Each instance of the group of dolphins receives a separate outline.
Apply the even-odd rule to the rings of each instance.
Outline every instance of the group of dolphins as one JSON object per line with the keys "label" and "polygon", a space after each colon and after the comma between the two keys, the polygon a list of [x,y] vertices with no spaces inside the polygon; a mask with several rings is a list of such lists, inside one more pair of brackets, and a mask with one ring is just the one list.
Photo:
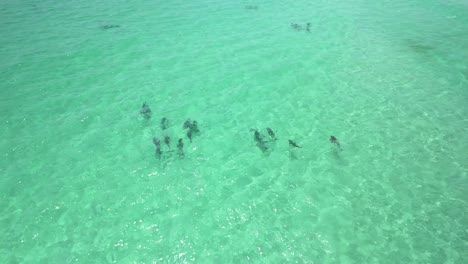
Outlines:
{"label": "group of dolphins", "polygon": [[[198,123],[196,120],[192,120],[188,119],[183,123],[183,128],[188,130],[186,134],[191,143],[192,141],[193,135],[199,133],[200,131],[198,127]],[[144,103],[140,110],[140,114],[146,119],[151,119],[152,112],[148,105],[149,104]],[[159,160],[162,157],[161,142],[158,137],[153,137],[153,142],[156,148],[156,155]],[[184,146],[183,139],[179,138],[177,146],[178,152],[179,157],[183,158],[185,155],[183,150]],[[162,130],[166,130],[169,126],[169,120],[163,116],[160,123]],[[171,148],[171,139],[168,135],[164,135],[164,142],[170,150]]]}
{"label": "group of dolphins", "polygon": [[[269,148],[269,143],[277,140],[276,136],[274,132],[271,128],[267,127],[266,130],[271,139],[270,141],[264,139],[264,136],[256,129],[251,129],[254,133],[254,139],[258,148],[265,153]],[[188,119],[183,123],[183,129],[188,129],[186,134],[191,143],[193,135],[200,132],[197,121]],[[148,105],[149,104],[144,103],[140,110],[140,114],[146,119],[150,119],[152,114],[151,110]],[[153,137],[153,142],[156,148],[156,155],[159,160],[162,155],[161,145],[161,141],[157,137]],[[184,145],[182,137],[180,138],[177,145],[178,153],[179,157],[183,158],[185,155],[183,149]],[[166,130],[169,126],[169,120],[164,117],[161,120],[161,126],[162,130]],[[335,136],[330,136],[330,142],[338,147],[339,150],[343,150],[342,149],[338,140]],[[297,148],[303,148],[290,138],[288,141],[290,147]],[[167,134],[164,138],[164,142],[170,150],[171,148],[170,143],[171,139]]]}
{"label": "group of dolphins", "polygon": [[[268,145],[271,141],[265,140],[263,135],[256,129],[252,129],[250,130],[254,132],[254,139],[258,148],[263,152],[265,153],[268,149]],[[338,149],[342,150],[342,149],[338,140],[335,136],[330,136],[330,142],[338,147]],[[266,128],[266,130],[272,141],[275,141],[277,140],[276,136],[272,129],[270,128]],[[288,141],[290,147],[297,148],[303,148],[294,141],[290,139]]]}

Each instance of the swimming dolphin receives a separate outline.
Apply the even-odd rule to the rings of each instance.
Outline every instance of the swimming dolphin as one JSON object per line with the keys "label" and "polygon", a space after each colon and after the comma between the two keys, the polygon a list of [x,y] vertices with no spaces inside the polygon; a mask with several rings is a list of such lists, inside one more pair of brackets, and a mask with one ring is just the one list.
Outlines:
{"label": "swimming dolphin", "polygon": [[254,5],[249,5],[245,6],[245,9],[252,10],[257,10],[258,8],[258,6]]}
{"label": "swimming dolphin", "polygon": [[293,147],[300,148],[301,148],[301,147],[297,145],[297,143],[291,140],[289,140],[289,145]]}
{"label": "swimming dolphin", "polygon": [[177,148],[180,150],[182,150],[184,146],[183,141],[183,140],[181,137],[178,141]]}
{"label": "swimming dolphin", "polygon": [[192,130],[189,130],[187,133],[187,137],[188,137],[191,143],[192,143]]}
{"label": "swimming dolphin", "polygon": [[190,128],[190,130],[194,133],[198,133],[199,131],[198,127],[198,123],[195,119],[191,124],[189,128]]}
{"label": "swimming dolphin", "polygon": [[270,128],[266,128],[267,131],[270,136],[273,140],[277,140],[277,139],[272,129]]}
{"label": "swimming dolphin", "polygon": [[162,152],[159,146],[158,148],[157,146],[156,151],[155,153],[157,158],[160,159],[162,155]]}
{"label": "swimming dolphin", "polygon": [[333,144],[336,144],[341,151],[342,149],[338,140],[335,136],[331,136],[330,138],[330,142]]}
{"label": "swimming dolphin", "polygon": [[167,118],[163,117],[161,120],[161,128],[164,130],[168,128],[169,126],[169,120]]}
{"label": "swimming dolphin", "polygon": [[178,148],[178,152],[179,156],[183,157],[184,156],[183,147],[184,147],[183,140],[181,137],[178,141],[177,148]]}
{"label": "swimming dolphin", "polygon": [[256,146],[264,153],[266,153],[268,150],[268,146],[266,141],[264,141],[263,136],[260,132],[256,129],[251,128],[250,131],[254,131],[254,139],[256,142]]}
{"label": "swimming dolphin", "polygon": [[160,148],[160,140],[158,138],[154,137],[153,136],[153,141],[154,145],[158,148]]}
{"label": "swimming dolphin", "polygon": [[302,30],[302,26],[296,23],[291,23],[291,27],[294,29],[299,31]]}
{"label": "swimming dolphin", "polygon": [[160,141],[157,137],[153,137],[153,142],[156,147],[156,155],[158,159],[160,159],[162,154],[160,143]]}
{"label": "swimming dolphin", "polygon": [[101,26],[101,28],[107,30],[107,29],[118,28],[121,26],[119,25],[114,25],[110,24],[112,25],[105,25]]}
{"label": "swimming dolphin", "polygon": [[185,129],[190,128],[192,125],[192,121],[189,119],[188,119],[184,122],[183,127]]}
{"label": "swimming dolphin", "polygon": [[263,137],[259,131],[257,130],[255,130],[254,133],[254,137],[255,141],[260,143],[263,142],[264,142]]}
{"label": "swimming dolphin", "polygon": [[310,29],[311,23],[307,23],[306,26],[307,24],[306,31],[309,32],[310,32]]}
{"label": "swimming dolphin", "polygon": [[170,137],[169,136],[165,136],[164,141],[166,145],[170,148],[171,148],[170,145]]}
{"label": "swimming dolphin", "polygon": [[142,114],[145,119],[149,119],[151,116],[151,110],[147,104],[146,105],[146,101],[142,106],[140,110],[140,114]]}

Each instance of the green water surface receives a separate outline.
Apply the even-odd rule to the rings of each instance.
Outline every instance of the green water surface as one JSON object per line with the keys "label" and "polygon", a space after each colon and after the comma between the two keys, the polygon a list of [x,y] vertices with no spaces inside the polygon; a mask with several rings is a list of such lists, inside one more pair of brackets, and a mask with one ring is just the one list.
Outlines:
{"label": "green water surface", "polygon": [[[468,263],[468,5],[465,0],[411,0],[209,1],[181,1],[137,0],[97,1],[5,0],[0,3],[0,213],[0,263],[435,263]],[[200,131],[190,143],[181,124],[188,118],[198,120]],[[152,137],[171,136],[171,149],[163,143],[161,159],[156,158]],[[264,152],[257,146],[251,129],[258,129],[265,137]],[[144,101],[152,108],[152,117],[147,120],[138,113]],[[177,139],[183,138],[185,158],[177,156]],[[332,134],[340,140],[342,151],[328,141]],[[170,128],[161,130],[160,121],[164,116],[170,120]],[[279,140],[272,141],[265,131],[270,126]],[[287,144],[290,139],[303,148],[292,148]],[[105,24],[120,26],[104,29]]]}

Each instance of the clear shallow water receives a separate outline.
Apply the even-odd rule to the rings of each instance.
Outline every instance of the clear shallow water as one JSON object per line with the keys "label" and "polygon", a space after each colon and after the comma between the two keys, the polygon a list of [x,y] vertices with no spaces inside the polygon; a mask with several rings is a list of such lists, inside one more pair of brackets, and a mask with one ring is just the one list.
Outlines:
{"label": "clear shallow water", "polygon": [[[468,38],[468,7],[464,1],[354,1],[304,1],[287,4],[282,1],[196,2],[177,1],[95,2],[8,1],[0,4],[2,23],[0,43],[1,152],[0,205],[0,263],[271,263],[467,263],[467,248],[468,96]],[[160,161],[155,158],[152,136],[171,135],[174,149],[177,138],[185,136],[181,125],[186,118],[198,119],[202,133],[191,144],[185,139],[185,159],[180,160],[174,152],[166,152]],[[250,128],[273,128],[279,138],[265,155],[256,147]],[[143,120],[137,111],[145,100],[153,110],[153,119]],[[290,23],[311,23],[310,32],[293,30]],[[168,117],[173,124],[165,133],[158,127],[160,118]],[[339,138],[344,151],[340,152],[327,141],[331,134]],[[291,151],[286,140],[293,139],[304,148]],[[105,30],[99,27],[110,23],[121,27]],[[254,4],[258,9],[244,8]]]}

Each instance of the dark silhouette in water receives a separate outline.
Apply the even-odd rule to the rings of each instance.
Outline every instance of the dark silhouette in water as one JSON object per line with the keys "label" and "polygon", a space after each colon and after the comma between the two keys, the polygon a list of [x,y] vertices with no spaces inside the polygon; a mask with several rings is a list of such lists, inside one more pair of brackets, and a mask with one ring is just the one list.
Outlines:
{"label": "dark silhouette in water", "polygon": [[296,23],[291,23],[291,27],[296,30],[301,31],[303,29],[302,26]]}
{"label": "dark silhouette in water", "polygon": [[188,137],[191,143],[192,143],[192,135],[193,135],[191,130],[190,129],[187,133],[187,137]]}
{"label": "dark silhouette in water", "polygon": [[263,142],[257,142],[256,146],[264,153],[266,153],[268,151],[268,147],[266,143],[267,142],[261,141]]}
{"label": "dark silhouette in water", "polygon": [[184,156],[183,147],[184,147],[183,140],[181,137],[178,141],[177,147],[178,149],[178,154],[181,158],[182,157]]}
{"label": "dark silhouette in water", "polygon": [[166,145],[170,148],[171,148],[170,143],[170,137],[169,136],[165,136],[164,141]]}
{"label": "dark silhouette in water", "polygon": [[185,121],[183,127],[184,129],[188,128],[188,130],[186,134],[190,141],[191,143],[194,135],[199,133],[200,131],[198,127],[198,122],[195,120],[193,120],[193,121],[189,119]]}
{"label": "dark silhouette in water", "polygon": [[291,151],[291,149],[288,153],[290,160],[297,160],[298,158],[294,152],[295,151]]}
{"label": "dark silhouette in water", "polygon": [[256,146],[264,153],[266,153],[268,151],[268,147],[267,143],[264,139],[263,135],[256,129],[250,129],[250,131],[254,131],[254,139],[256,143]]}
{"label": "dark silhouette in water", "polygon": [[152,113],[150,108],[149,107],[146,103],[146,101],[142,106],[140,110],[140,114],[142,114],[145,119],[147,119],[151,118],[151,113]]}
{"label": "dark silhouette in water", "polygon": [[264,141],[263,136],[259,131],[255,129],[254,132],[254,140],[258,143],[263,143]]}
{"label": "dark silhouette in water", "polygon": [[189,119],[188,119],[184,122],[183,127],[185,129],[190,128],[192,125],[192,121]]}
{"label": "dark silhouette in water", "polygon": [[297,143],[291,140],[289,140],[289,145],[296,148],[301,148],[301,147],[297,145]]}
{"label": "dark silhouette in water", "polygon": [[162,152],[159,146],[158,148],[157,146],[156,151],[155,153],[157,158],[160,159],[162,155]]}
{"label": "dark silhouette in water", "polygon": [[160,140],[156,137],[154,137],[153,140],[153,142],[156,147],[156,156],[159,160],[161,157],[162,153],[160,144]]}
{"label": "dark silhouette in water", "polygon": [[198,133],[200,132],[198,127],[198,123],[195,119],[191,124],[189,128],[193,133]]}
{"label": "dark silhouette in water", "polygon": [[[291,27],[296,30],[299,31],[300,31],[304,30],[304,26],[301,25],[296,23],[291,23]],[[308,32],[310,32],[311,23],[307,22],[305,26],[305,30]]]}
{"label": "dark silhouette in water", "polygon": [[104,25],[100,27],[105,30],[114,28],[118,28],[121,26],[119,25],[115,25],[109,24],[111,25]]}
{"label": "dark silhouette in water", "polygon": [[156,147],[156,148],[160,148],[160,140],[158,138],[154,137],[153,140],[153,142]]}
{"label": "dark silhouette in water", "polygon": [[266,128],[267,131],[269,135],[273,140],[277,140],[277,139],[272,129],[270,128]]}
{"label": "dark silhouette in water", "polygon": [[330,138],[330,142],[333,144],[337,145],[337,146],[341,151],[342,149],[338,140],[335,136],[331,136]]}
{"label": "dark silhouette in water", "polygon": [[169,126],[169,120],[167,118],[163,117],[161,120],[161,128],[164,130],[168,128]]}
{"label": "dark silhouette in water", "polygon": [[249,5],[245,6],[245,9],[250,10],[257,10],[258,8],[258,6],[254,5]]}

